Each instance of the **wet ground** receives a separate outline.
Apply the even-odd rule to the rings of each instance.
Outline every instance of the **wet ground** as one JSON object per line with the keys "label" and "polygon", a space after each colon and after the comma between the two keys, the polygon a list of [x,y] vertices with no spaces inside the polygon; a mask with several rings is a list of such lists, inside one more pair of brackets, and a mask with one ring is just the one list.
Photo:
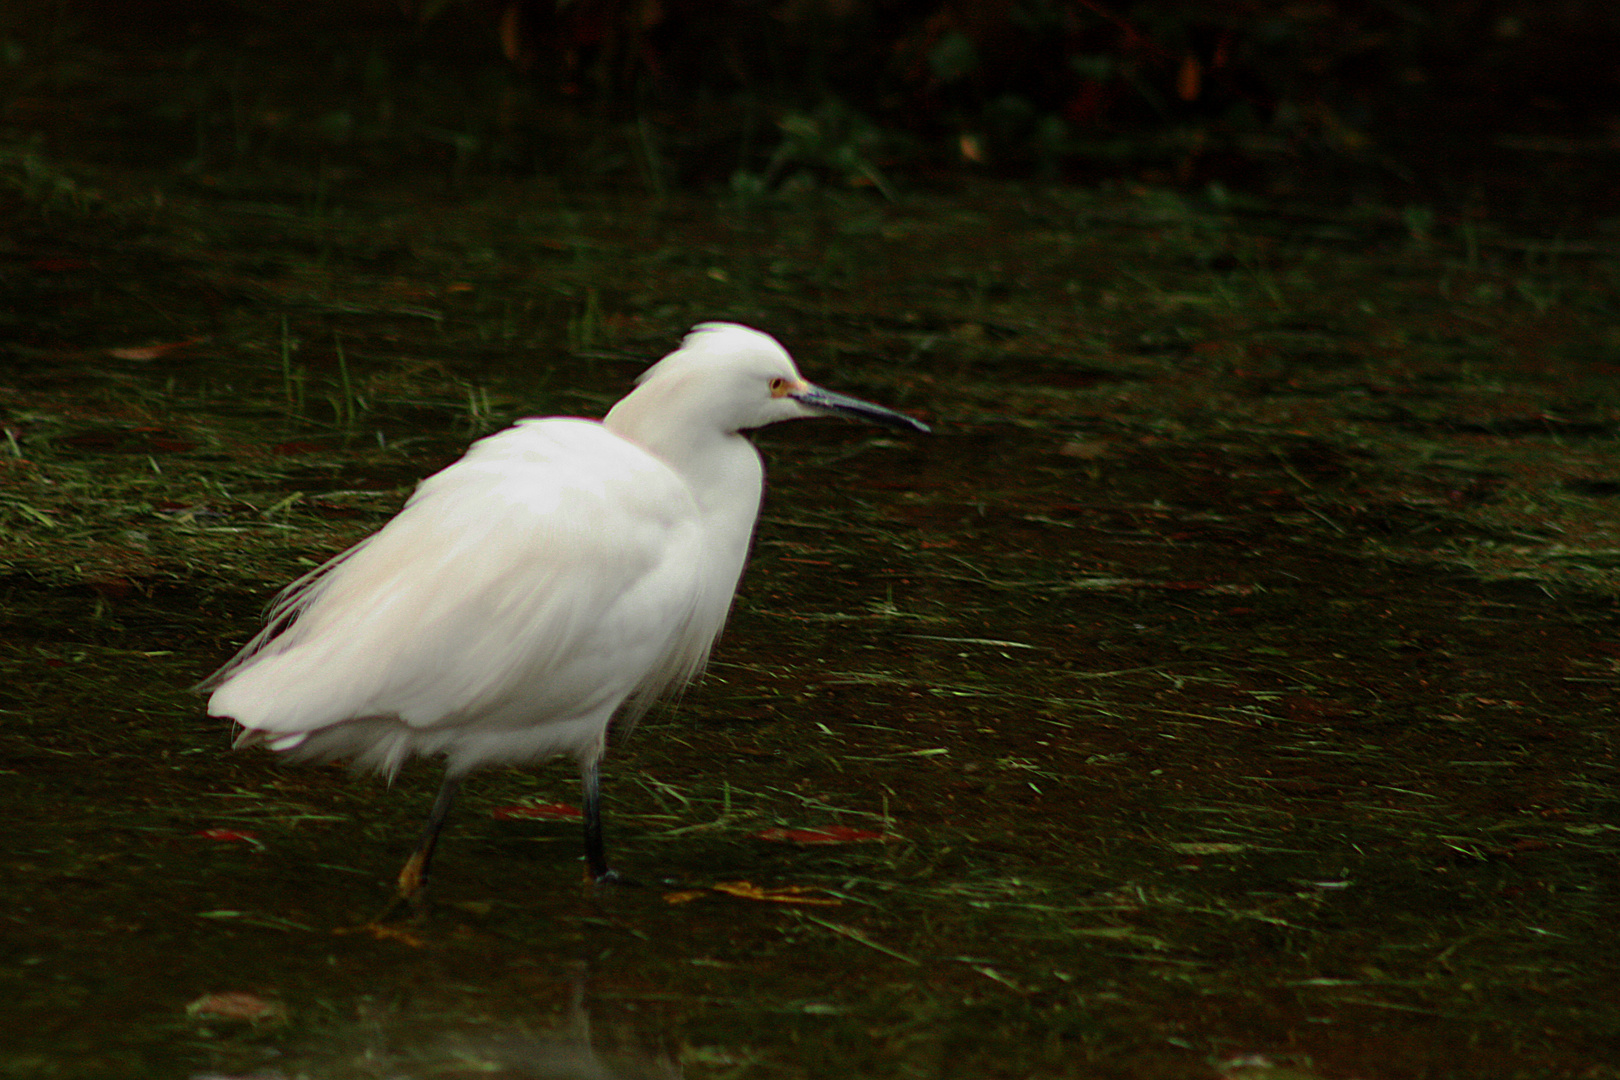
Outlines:
{"label": "wet ground", "polygon": [[[0,797],[7,826],[0,1073],[22,1077],[1608,1077],[1620,1074],[1620,827],[1613,702],[1620,661],[1620,404],[1614,231],[1335,198],[1263,202],[1225,193],[973,183],[883,194],[829,182],[777,198],[516,177],[364,98],[308,100],[289,87],[370,68],[352,42],[271,55],[269,44],[113,55],[92,36],[64,35],[13,55],[0,182],[9,226],[0,244],[7,345],[0,380]],[[571,768],[481,774],[470,783],[441,853],[431,915],[387,938],[352,931],[380,909],[438,782],[424,763],[394,785],[240,751],[188,690],[245,640],[274,589],[383,523],[422,477],[478,435],[535,412],[598,415],[692,323],[722,316],[777,333],[814,380],[916,413],[937,428],[926,440],[825,422],[761,434],[772,479],[754,559],[710,674],[612,749],[605,771],[611,850],[641,888],[582,888]]]}

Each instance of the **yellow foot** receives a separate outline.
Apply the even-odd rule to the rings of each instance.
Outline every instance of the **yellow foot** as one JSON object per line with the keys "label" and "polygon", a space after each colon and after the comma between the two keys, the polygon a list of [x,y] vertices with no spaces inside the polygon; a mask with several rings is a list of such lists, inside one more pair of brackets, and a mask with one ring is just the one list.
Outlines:
{"label": "yellow foot", "polygon": [[409,857],[399,873],[397,883],[396,905],[400,902],[408,902],[414,904],[424,885],[423,871],[427,855],[422,851],[418,850]]}
{"label": "yellow foot", "polygon": [[396,893],[384,910],[368,923],[335,931],[341,934],[366,933],[380,940],[393,940],[415,947],[422,947],[422,939],[397,924],[406,921],[420,920],[425,912],[424,896],[425,891],[424,866],[427,858],[423,852],[417,851],[410,856],[398,875]]}

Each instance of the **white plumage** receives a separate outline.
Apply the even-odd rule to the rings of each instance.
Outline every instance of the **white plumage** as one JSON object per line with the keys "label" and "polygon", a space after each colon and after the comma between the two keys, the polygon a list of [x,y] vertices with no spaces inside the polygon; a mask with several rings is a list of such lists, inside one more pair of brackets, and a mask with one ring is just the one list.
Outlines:
{"label": "white plumage", "polygon": [[622,724],[699,673],[722,626],[744,565],[762,493],[763,464],[741,431],[796,417],[841,414],[925,432],[925,425],[880,407],[825,391],[802,380],[785,350],[770,336],[732,323],[697,326],[676,351],[648,369],[601,423],[571,418],[529,419],[474,444],[462,459],[423,481],[405,506],[383,529],[289,587],[274,603],[266,628],[209,681],[209,712],[241,724],[237,745],[262,744],[300,760],[348,759],[391,778],[412,755],[444,755],[446,778],[421,841],[399,877],[399,898],[410,900],[419,892],[443,821],[463,777],[482,765],[522,765],[564,753],[577,759],[584,780],[587,860],[593,877],[610,878],[601,840],[597,769],[615,713]]}

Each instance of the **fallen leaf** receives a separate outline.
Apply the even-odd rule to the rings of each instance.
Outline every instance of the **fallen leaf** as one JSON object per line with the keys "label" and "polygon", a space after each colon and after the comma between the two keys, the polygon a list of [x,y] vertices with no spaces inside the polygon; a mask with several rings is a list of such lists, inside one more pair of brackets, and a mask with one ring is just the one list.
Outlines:
{"label": "fallen leaf", "polygon": [[293,440],[281,443],[275,444],[270,447],[272,453],[288,456],[328,452],[331,448],[329,443],[313,440]]}
{"label": "fallen leaf", "polygon": [[220,1020],[245,1021],[253,1024],[284,1021],[287,1016],[286,1007],[278,1002],[270,1001],[251,993],[239,992],[207,993],[186,1005],[187,1015],[196,1018]]}
{"label": "fallen leaf", "polygon": [[667,904],[679,904],[688,903],[705,895],[705,890],[684,890],[673,892],[665,893],[663,898]]}
{"label": "fallen leaf", "polygon": [[336,935],[367,934],[379,941],[394,941],[412,948],[424,949],[424,942],[420,937],[408,930],[396,926],[375,922],[358,926],[333,928],[332,933]]}
{"label": "fallen leaf", "polygon": [[751,838],[777,842],[788,842],[804,845],[843,844],[889,840],[890,836],[880,831],[846,826],[830,826],[817,829],[800,829],[770,828],[751,834]]}
{"label": "fallen leaf", "polygon": [[180,341],[135,347],[121,347],[108,349],[107,354],[112,358],[133,361],[149,361],[159,359],[194,344],[197,339],[186,339]]}
{"label": "fallen leaf", "polygon": [[1225,842],[1183,842],[1181,843],[1170,843],[1166,846],[1176,853],[1196,856],[1239,853],[1248,849],[1248,845]]}
{"label": "fallen leaf", "polygon": [[713,891],[744,899],[770,903],[838,906],[843,902],[836,898],[805,895],[815,890],[807,886],[788,886],[768,890],[749,882],[739,881],[734,882],[719,882],[712,886]]}
{"label": "fallen leaf", "polygon": [[498,820],[533,819],[555,820],[562,819],[577,819],[582,817],[582,813],[578,808],[565,804],[515,804],[497,808],[492,811],[492,816]]}

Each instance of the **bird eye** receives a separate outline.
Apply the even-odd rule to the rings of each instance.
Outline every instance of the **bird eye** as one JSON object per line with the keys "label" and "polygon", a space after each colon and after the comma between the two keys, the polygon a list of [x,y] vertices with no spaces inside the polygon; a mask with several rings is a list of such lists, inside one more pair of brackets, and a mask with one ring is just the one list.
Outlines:
{"label": "bird eye", "polygon": [[787,396],[792,391],[792,384],[790,380],[780,377],[776,377],[771,380],[769,385],[770,393],[773,398],[779,398]]}

